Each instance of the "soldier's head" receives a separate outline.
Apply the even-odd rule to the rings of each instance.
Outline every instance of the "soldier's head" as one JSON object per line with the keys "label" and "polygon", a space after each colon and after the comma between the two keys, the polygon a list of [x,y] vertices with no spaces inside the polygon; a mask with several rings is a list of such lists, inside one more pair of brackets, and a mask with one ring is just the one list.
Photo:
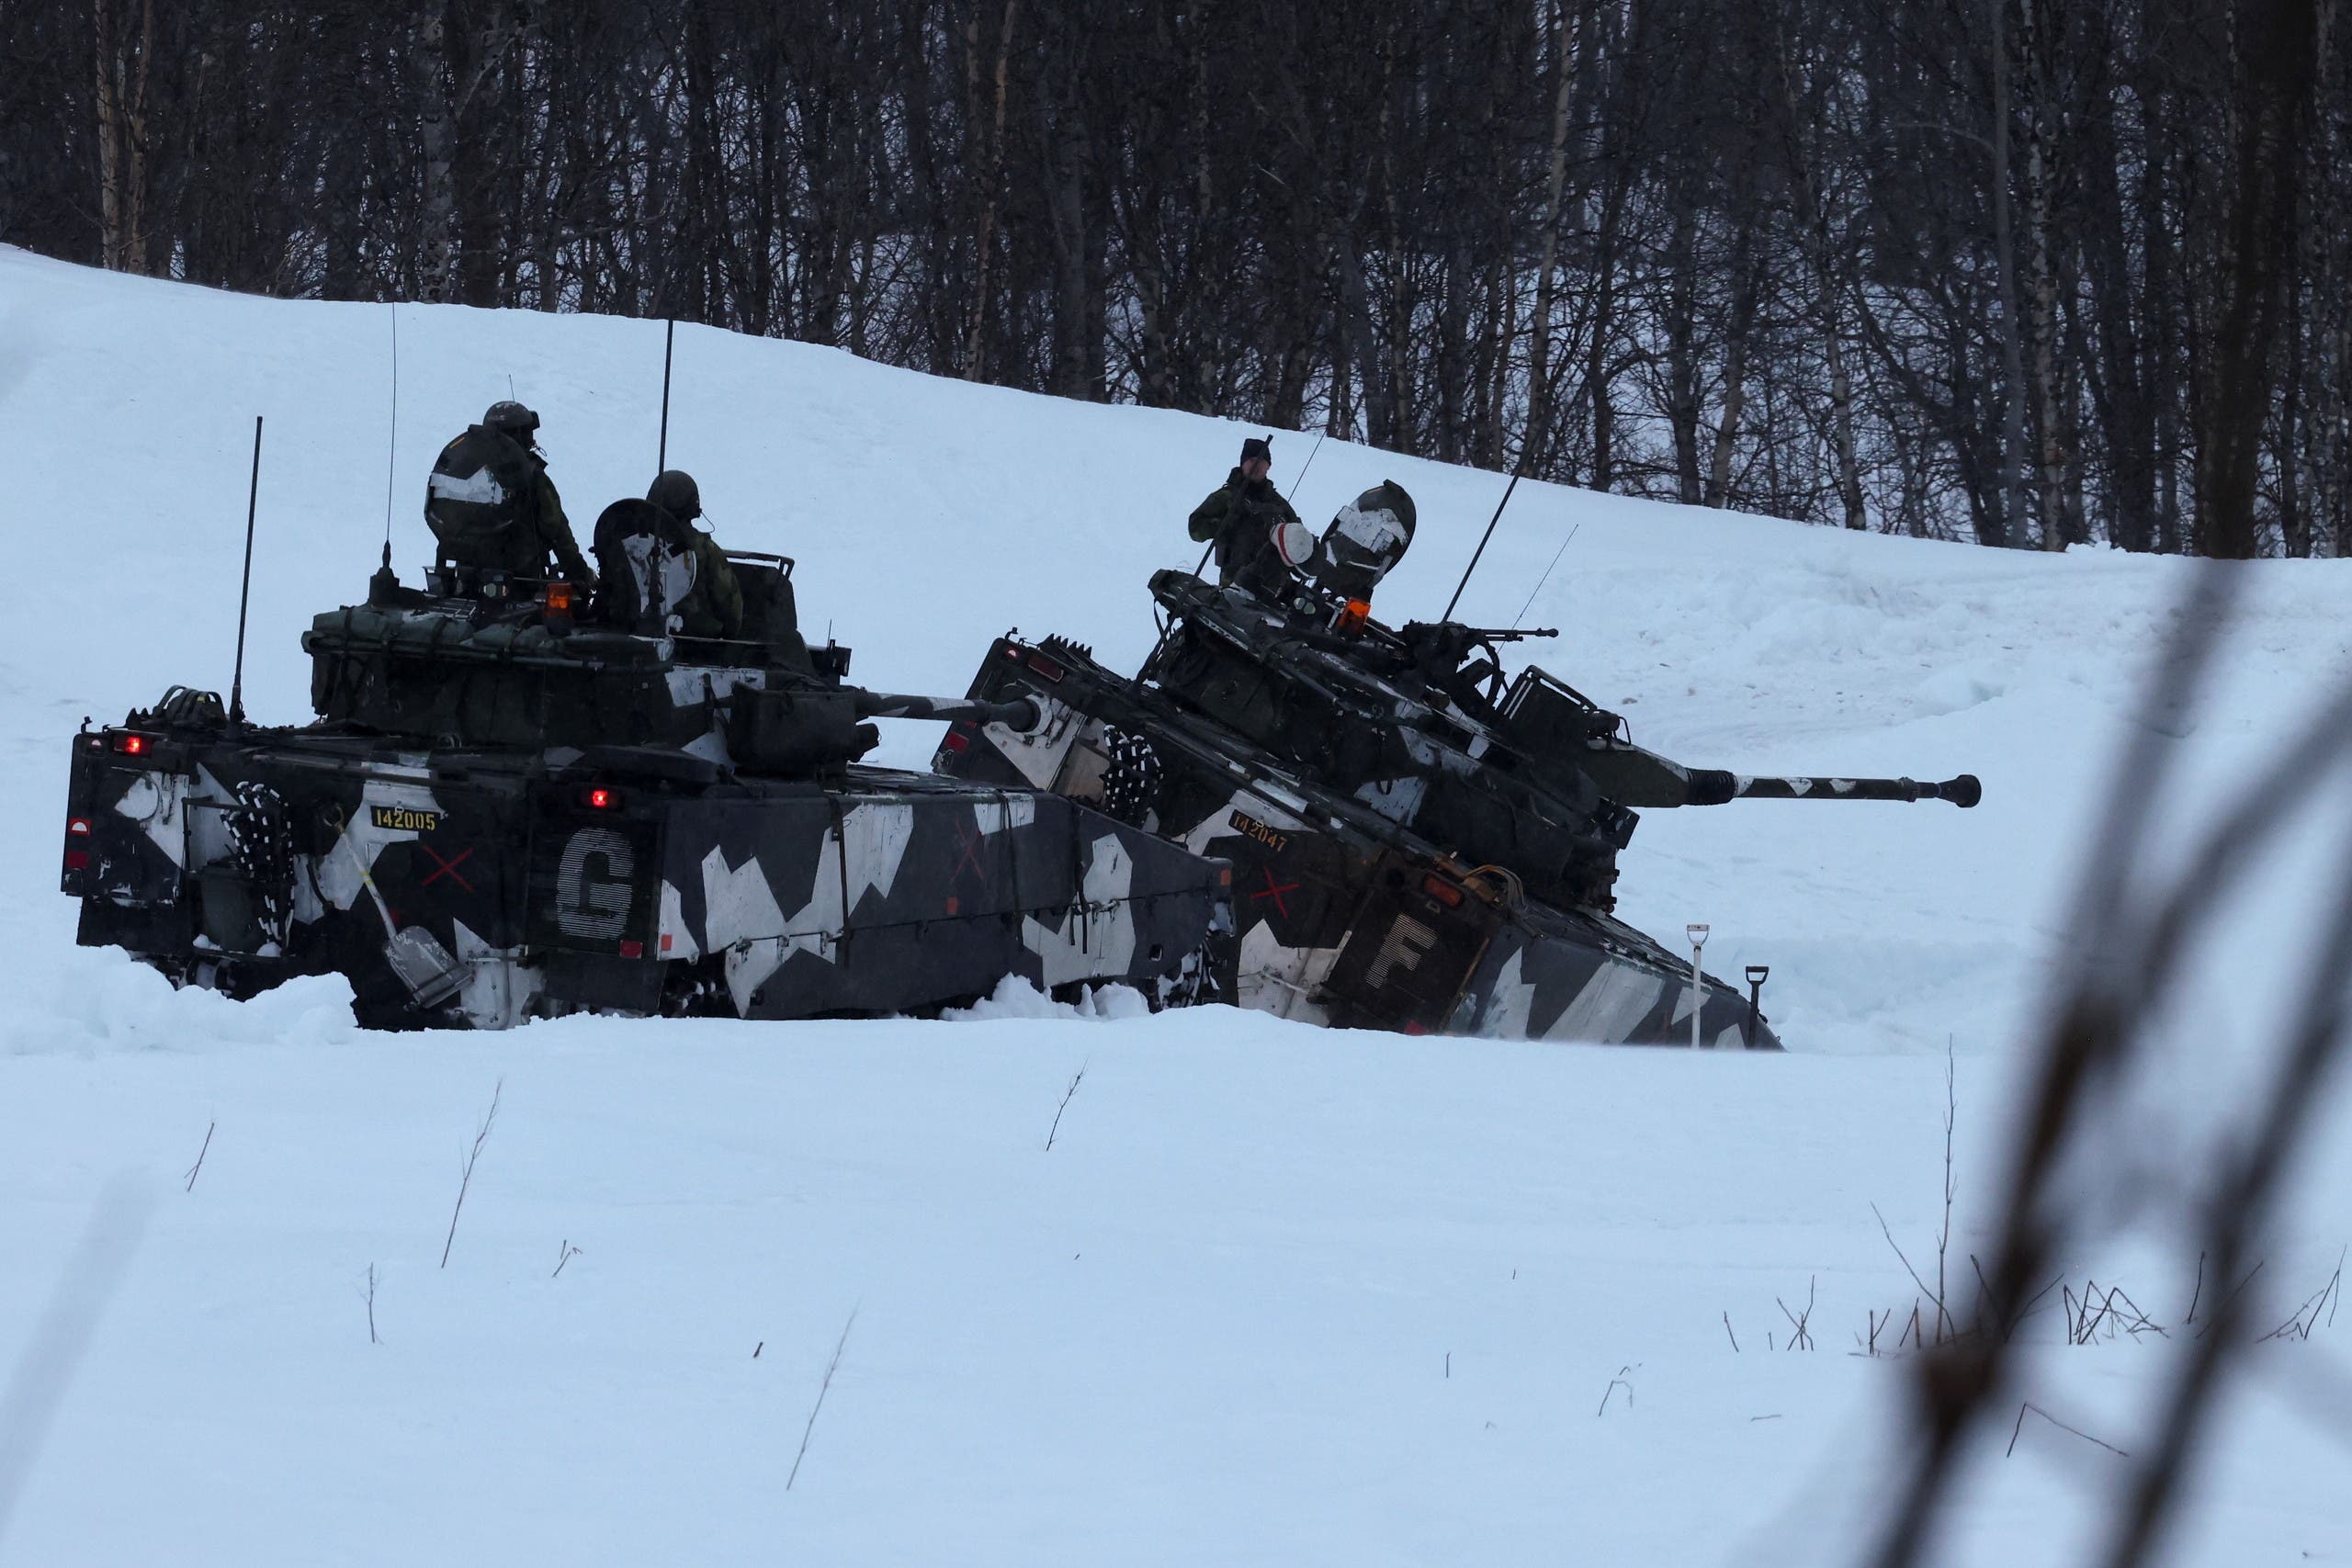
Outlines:
{"label": "soldier's head", "polygon": [[1243,444],[1238,468],[1246,479],[1253,482],[1263,480],[1271,468],[1271,436],[1264,438],[1246,438]]}
{"label": "soldier's head", "polygon": [[650,487],[646,499],[681,522],[690,523],[701,515],[698,488],[693,477],[682,470],[662,470]]}
{"label": "soldier's head", "polygon": [[507,436],[527,450],[536,446],[536,432],[540,423],[539,415],[516,400],[501,400],[491,405],[481,421],[484,426]]}

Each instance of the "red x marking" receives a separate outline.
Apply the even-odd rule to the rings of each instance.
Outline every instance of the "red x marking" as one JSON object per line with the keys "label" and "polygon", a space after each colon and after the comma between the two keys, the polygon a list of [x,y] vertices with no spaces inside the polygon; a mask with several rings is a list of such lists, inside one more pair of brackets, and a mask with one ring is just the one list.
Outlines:
{"label": "red x marking", "polygon": [[951,874],[951,881],[960,876],[968,865],[985,886],[987,880],[986,865],[979,853],[985,839],[975,824],[967,824],[958,821],[956,828],[960,850],[959,860]]}
{"label": "red x marking", "polygon": [[429,845],[419,840],[416,846],[435,863],[437,869],[423,879],[419,886],[428,886],[445,875],[454,881],[469,895],[474,891],[470,885],[456,868],[472,854],[473,850],[470,846],[446,861]]}
{"label": "red x marking", "polygon": [[1271,867],[1261,866],[1266,886],[1250,894],[1252,901],[1260,901],[1271,897],[1279,914],[1286,919],[1288,913],[1286,901],[1282,897],[1284,893],[1299,889],[1296,882],[1276,885]]}

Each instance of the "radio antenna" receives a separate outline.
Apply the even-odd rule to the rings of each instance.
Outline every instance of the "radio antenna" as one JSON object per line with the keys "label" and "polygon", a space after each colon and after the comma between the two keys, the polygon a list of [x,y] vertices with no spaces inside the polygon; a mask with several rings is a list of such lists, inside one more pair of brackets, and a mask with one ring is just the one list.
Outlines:
{"label": "radio antenna", "polygon": [[397,300],[390,303],[391,390],[385,511],[385,531],[382,565],[387,570],[390,568],[392,527],[392,508],[396,475],[399,357]]}
{"label": "radio antenna", "polygon": [[666,436],[670,400],[671,375],[675,325],[674,317],[665,320],[665,342],[659,447],[657,460],[657,471],[666,470]]}
{"label": "radio antenna", "polygon": [[1524,468],[1528,447],[1523,444],[1519,464],[1515,467],[1504,493],[1470,562],[1441,617],[1441,622],[1449,621],[1471,576],[1475,570],[1515,489]]}
{"label": "radio antenna", "polygon": [[1573,525],[1551,561],[1511,625],[1511,629],[1515,631],[1532,607],[1533,601],[1564,555],[1566,548],[1580,529],[1580,524]]}
{"label": "radio antenna", "polygon": [[1298,475],[1295,477],[1291,487],[1285,492],[1285,500],[1289,499],[1295,495],[1306,472],[1311,467],[1328,432],[1328,424],[1324,431],[1318,433],[1317,440],[1310,453],[1310,457],[1303,466]]}
{"label": "radio antenna", "polygon": [[249,503],[234,670],[228,719],[232,728],[243,728],[244,719],[242,703],[242,666],[245,639],[257,498],[258,475],[263,427],[263,416],[256,415],[252,474],[249,488]]}

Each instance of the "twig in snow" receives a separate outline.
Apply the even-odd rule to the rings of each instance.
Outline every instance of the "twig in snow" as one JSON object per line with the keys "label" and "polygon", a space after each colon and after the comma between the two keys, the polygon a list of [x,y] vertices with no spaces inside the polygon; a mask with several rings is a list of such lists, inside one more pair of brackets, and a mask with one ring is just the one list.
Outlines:
{"label": "twig in snow", "polygon": [[581,1254],[582,1250],[570,1244],[567,1237],[560,1245],[559,1261],[549,1278],[559,1277],[570,1257]]}
{"label": "twig in snow", "polygon": [[[1931,1299],[1936,1306],[1938,1322],[1939,1325],[1945,1321],[1945,1310],[1941,1295],[1928,1287],[1893,1236],[1889,1225],[1874,1202],[1871,1206],[1881,1225],[1883,1235],[1912,1279],[1922,1296]],[[1939,1331],[1939,1344],[1942,1338],[1940,1325]]]}
{"label": "twig in snow", "polygon": [[803,1436],[786,1483],[786,1490],[790,1491],[806,1454],[817,1418],[841,1361],[851,1329],[854,1325],[858,1308],[854,1307],[845,1323],[823,1377],[806,1425]]}
{"label": "twig in snow", "polygon": [[1947,1106],[1945,1124],[1942,1220],[1938,1247],[1938,1280],[1936,1297],[1939,1340],[1947,1337],[1952,1325],[1946,1310],[1947,1292],[1946,1258],[1950,1239],[1954,1192],[1953,1141],[1956,1123],[1956,1075],[1952,1037],[1948,1034],[1947,1052]]}
{"label": "twig in snow", "polygon": [[2184,1322],[2184,1325],[2195,1323],[2197,1306],[2201,1299],[2201,1288],[2206,1261],[2206,1253],[2200,1249],[2191,1300]]}
{"label": "twig in snow", "polygon": [[478,1130],[477,1135],[462,1164],[460,1187],[455,1203],[439,1267],[446,1269],[458,1219],[473,1169],[493,1124],[503,1091],[503,1076],[494,1086],[492,1099]]}
{"label": "twig in snow", "polygon": [[2239,1295],[2267,1265],[2267,1258],[2257,1261],[2238,1284],[2221,1299],[2204,1329],[2200,1329],[2198,1338],[2203,1339],[2216,1324],[2227,1320]]}
{"label": "twig in snow", "polygon": [[2318,1324],[2321,1307],[2326,1307],[2331,1326],[2335,1309],[2334,1303],[2339,1294],[2344,1258],[2340,1254],[2339,1263],[2335,1272],[2314,1295],[2306,1299],[2286,1321],[2260,1338],[2264,1341],[2275,1339],[2291,1339],[2308,1341]]}
{"label": "twig in snow", "polygon": [[1723,1320],[1726,1330],[1726,1334],[1736,1354],[1739,1352],[1738,1343],[1729,1322],[1727,1311],[1723,1314]]}
{"label": "twig in snow", "polygon": [[2131,1457],[2127,1452],[2053,1417],[2040,1405],[2026,1402],[2021,1404],[2005,1458],[2013,1455],[2026,1414],[2030,1412],[2041,1416],[2046,1422],[2121,1458]]}
{"label": "twig in snow", "polygon": [[217,1127],[217,1120],[209,1123],[207,1133],[196,1162],[186,1174],[186,1191],[192,1191],[193,1186],[199,1173],[212,1136]]}
{"label": "twig in snow", "polygon": [[1082,1063],[1081,1066],[1072,1077],[1057,1108],[1044,1147],[1049,1153],[1054,1145],[1062,1115],[1082,1081],[1086,1065]]}
{"label": "twig in snow", "polygon": [[1792,1334],[1789,1348],[1810,1350],[1814,1348],[1809,1331],[1809,1317],[1814,1308],[1817,1277],[1809,1277],[1807,1305],[1804,1314],[1793,1314],[1776,1295],[1775,1301],[1792,1325]]}
{"label": "twig in snow", "polygon": [[366,1279],[365,1298],[370,1345],[379,1344],[374,1312],[378,1278],[377,1265],[370,1261]]}
{"label": "twig in snow", "polygon": [[1635,1366],[1621,1366],[1618,1375],[1611,1380],[1604,1391],[1603,1398],[1596,1413],[1596,1418],[1604,1416],[1611,1395],[1616,1389],[1622,1387],[1626,1391],[1628,1408],[1634,1404],[1634,1387],[1628,1380],[1630,1372],[1634,1370]]}

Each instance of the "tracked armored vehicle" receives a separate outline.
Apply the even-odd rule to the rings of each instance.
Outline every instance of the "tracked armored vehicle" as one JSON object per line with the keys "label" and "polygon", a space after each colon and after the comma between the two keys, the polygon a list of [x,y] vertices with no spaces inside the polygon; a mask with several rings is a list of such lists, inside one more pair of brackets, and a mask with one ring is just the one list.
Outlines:
{"label": "tracked armored vehicle", "polygon": [[1977,802],[1978,781],[1757,777],[1685,767],[1634,745],[1624,720],[1533,666],[1507,680],[1497,642],[1553,633],[1489,632],[1447,621],[1390,627],[1369,615],[1370,592],[1410,542],[1411,501],[1385,485],[1344,509],[1320,539],[1291,525],[1221,586],[1170,570],[1150,580],[1168,630],[1136,677],[1118,675],[1070,640],[999,638],[969,687],[975,701],[1032,703],[1028,725],[972,715],[949,729],[933,766],[967,781],[1053,790],[1236,867],[1238,998],[1281,1015],[1344,1026],[1511,1037],[1777,1049],[1758,996],[1767,971],[1751,966],[1746,994],[1613,916],[1617,861],[1643,809],[1720,805],[1742,798]]}
{"label": "tracked armored vehicle", "polygon": [[605,586],[592,605],[570,588],[439,564],[420,590],[397,582],[387,558],[364,603],[321,614],[305,635],[316,720],[297,727],[250,726],[214,694],[182,690],[74,741],[62,887],[81,900],[80,942],[124,947],[175,978],[245,997],[300,974],[346,975],[363,1024],[496,1028],[574,1011],[781,1019],[912,1012],[976,999],[1015,975],[1048,990],[1122,981],[1159,1005],[1223,998],[1231,988],[1230,868],[1061,795],[861,765],[879,719],[935,717],[1031,727],[1026,699],[978,704],[888,695],[847,684],[848,649],[808,649],[797,632],[790,559],[729,552],[747,608],[740,637],[699,640],[679,635],[670,602],[691,570],[669,522],[644,502],[621,502],[599,519],[595,546]]}

